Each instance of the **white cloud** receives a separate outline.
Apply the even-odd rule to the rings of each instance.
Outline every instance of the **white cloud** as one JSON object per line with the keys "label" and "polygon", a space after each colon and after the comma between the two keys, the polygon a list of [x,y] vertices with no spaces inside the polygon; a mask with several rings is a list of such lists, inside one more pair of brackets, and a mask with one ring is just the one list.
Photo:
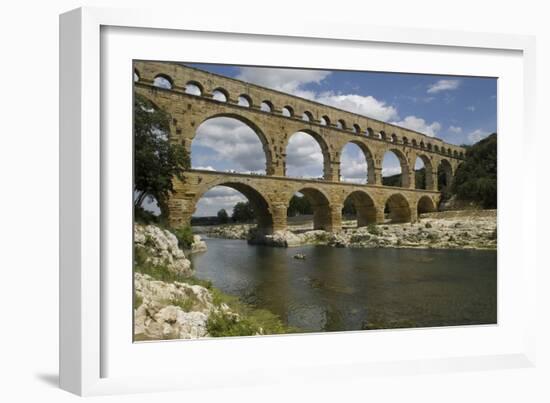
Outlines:
{"label": "white cloud", "polygon": [[331,74],[327,71],[311,70],[258,68],[250,67],[242,67],[236,78],[246,81],[315,101],[321,103],[377,119],[385,121],[398,118],[398,114],[396,108],[386,103],[371,96],[366,96],[355,94],[341,94],[330,91],[321,93],[311,90],[303,89],[306,84],[319,84]]}
{"label": "white cloud", "polygon": [[471,132],[467,135],[467,137],[471,144],[475,143],[481,140],[489,135],[491,133],[482,130],[480,129],[476,129],[475,131]]}
{"label": "white cloud", "polygon": [[362,151],[357,145],[350,143],[343,148],[340,160],[341,174],[341,180],[343,181],[357,183],[367,183],[367,165],[365,157]]}
{"label": "white cloud", "polygon": [[294,94],[299,96],[310,95],[304,97],[309,98],[313,93],[306,91],[300,88],[305,84],[314,83],[318,84],[331,73],[327,71],[317,70],[283,69],[264,68],[248,67],[241,67],[240,72],[235,78],[281,91]]}
{"label": "white cloud", "polygon": [[371,96],[366,96],[354,94],[337,94],[333,92],[325,92],[318,95],[315,99],[315,101],[328,105],[363,115],[384,121],[388,121],[394,119],[398,119],[398,113],[396,108]]}
{"label": "white cloud", "polygon": [[476,109],[476,107],[472,105],[470,105],[465,108],[465,109],[471,112],[474,112]]}
{"label": "white cloud", "polygon": [[427,93],[431,94],[436,93],[443,91],[456,90],[459,86],[461,81],[457,80],[448,80],[443,79],[445,80],[440,80],[435,83],[431,84],[428,88]]}
{"label": "white cloud", "polygon": [[462,128],[458,126],[453,126],[451,125],[448,130],[449,130],[449,132],[456,134],[458,134],[462,132]]}
{"label": "white cloud", "polygon": [[297,132],[290,138],[286,152],[286,175],[292,177],[300,177],[315,178],[323,176],[323,157],[321,149],[319,145],[315,139],[307,133]]}
{"label": "white cloud", "polygon": [[200,125],[193,142],[191,154],[193,167],[200,169],[224,170],[232,169],[238,172],[244,172],[265,173],[266,161],[261,141],[253,130],[244,124],[234,119],[221,117],[207,121]]}
{"label": "white cloud", "polygon": [[441,129],[441,125],[439,122],[435,121],[429,124],[423,119],[412,115],[405,117],[402,121],[390,122],[393,124],[400,126],[423,133],[431,137],[436,136]]}

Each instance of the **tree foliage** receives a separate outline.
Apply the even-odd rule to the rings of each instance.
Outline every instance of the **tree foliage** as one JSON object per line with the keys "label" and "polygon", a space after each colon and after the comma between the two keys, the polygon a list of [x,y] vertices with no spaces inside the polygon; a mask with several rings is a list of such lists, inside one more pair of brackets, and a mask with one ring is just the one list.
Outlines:
{"label": "tree foliage", "polygon": [[239,202],[234,206],[232,214],[232,220],[236,222],[245,222],[252,221],[255,216],[254,212],[249,202]]}
{"label": "tree foliage", "polygon": [[301,215],[309,215],[313,214],[313,209],[307,197],[303,196],[293,195],[289,203],[289,206],[287,210],[287,216],[291,217]]}
{"label": "tree foliage", "polygon": [[485,208],[497,208],[497,134],[493,133],[467,149],[465,161],[459,166],[456,172],[452,188],[452,192],[456,195],[459,200],[479,202]]}
{"label": "tree foliage", "polygon": [[224,209],[220,209],[217,213],[217,217],[220,223],[224,224],[228,222],[229,217],[227,211]]}
{"label": "tree foliage", "polygon": [[140,206],[146,197],[154,197],[157,201],[162,210],[170,194],[174,191],[172,181],[173,177],[181,178],[182,172],[190,166],[190,158],[183,145],[170,142],[169,137],[169,115],[164,111],[155,107],[151,102],[137,93],[134,100],[134,180],[135,208]]}

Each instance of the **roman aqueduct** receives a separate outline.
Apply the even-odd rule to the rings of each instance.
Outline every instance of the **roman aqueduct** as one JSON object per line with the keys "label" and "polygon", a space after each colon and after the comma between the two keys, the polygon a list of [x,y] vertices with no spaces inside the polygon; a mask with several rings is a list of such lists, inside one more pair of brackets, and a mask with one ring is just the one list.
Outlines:
{"label": "roman aqueduct", "polygon": [[[246,196],[254,209],[259,227],[264,233],[287,229],[287,210],[291,197],[297,192],[304,194],[312,204],[314,211],[314,228],[335,231],[341,230],[342,208],[346,199],[350,197],[356,207],[358,226],[384,222],[386,207],[393,222],[416,222],[419,213],[434,211],[442,195],[438,190],[438,167],[443,170],[446,184],[450,184],[457,167],[464,158],[465,150],[461,147],[397,126],[253,84],[192,68],[177,63],[134,61],[134,90],[170,114],[170,140],[184,144],[189,153],[198,126],[209,119],[224,117],[235,118],[253,129],[262,143],[266,158],[266,175],[242,174],[191,169],[185,172],[182,181],[176,180],[174,186],[176,191],[168,203],[169,218],[172,225],[181,226],[189,223],[198,201],[210,188],[221,185],[233,188]],[[291,135],[297,132],[307,132],[319,143],[324,159],[324,176],[322,180],[285,177],[286,146]],[[350,142],[359,146],[367,159],[368,184],[340,182],[340,158],[343,147]],[[382,186],[382,162],[384,155],[389,150],[396,155],[401,166],[401,187]],[[425,189],[415,189],[415,174],[414,167],[417,157],[422,159],[425,169]],[[154,84],[160,77],[166,84],[163,89]]]}

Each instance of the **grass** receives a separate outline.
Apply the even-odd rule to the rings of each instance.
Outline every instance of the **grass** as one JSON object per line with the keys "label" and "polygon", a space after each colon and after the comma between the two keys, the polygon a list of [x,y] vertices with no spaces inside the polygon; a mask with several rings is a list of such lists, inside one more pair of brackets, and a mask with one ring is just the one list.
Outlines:
{"label": "grass", "polygon": [[370,224],[367,226],[367,230],[370,234],[375,235],[382,235],[382,231],[379,228],[379,227],[374,224]]}

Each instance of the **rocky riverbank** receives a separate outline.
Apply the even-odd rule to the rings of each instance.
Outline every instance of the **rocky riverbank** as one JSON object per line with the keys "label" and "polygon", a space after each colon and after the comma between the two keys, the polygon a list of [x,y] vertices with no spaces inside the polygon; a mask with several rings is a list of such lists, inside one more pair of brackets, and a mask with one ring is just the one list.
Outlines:
{"label": "rocky riverbank", "polygon": [[404,248],[470,249],[496,249],[497,243],[497,233],[496,210],[463,210],[432,213],[421,215],[417,223],[371,225],[364,227],[356,228],[356,221],[343,221],[343,230],[337,233],[331,233],[320,230],[312,230],[311,225],[289,226],[289,231],[280,231],[267,236],[256,233],[254,226],[249,224],[239,225],[227,225],[210,228],[207,232],[208,236],[232,239],[247,239],[252,243],[265,244],[273,246],[290,247],[308,244],[314,244],[338,247],[357,247],[370,248],[381,247]]}
{"label": "rocky riverbank", "polygon": [[[153,225],[145,225],[135,224],[134,229],[134,336],[136,340],[188,339],[206,337],[256,335],[289,332],[276,316],[264,310],[256,310],[246,305],[214,288],[209,282],[199,280],[193,277],[193,270],[190,262],[180,248],[178,240],[172,232]],[[189,253],[206,251],[206,244],[195,234]]]}

